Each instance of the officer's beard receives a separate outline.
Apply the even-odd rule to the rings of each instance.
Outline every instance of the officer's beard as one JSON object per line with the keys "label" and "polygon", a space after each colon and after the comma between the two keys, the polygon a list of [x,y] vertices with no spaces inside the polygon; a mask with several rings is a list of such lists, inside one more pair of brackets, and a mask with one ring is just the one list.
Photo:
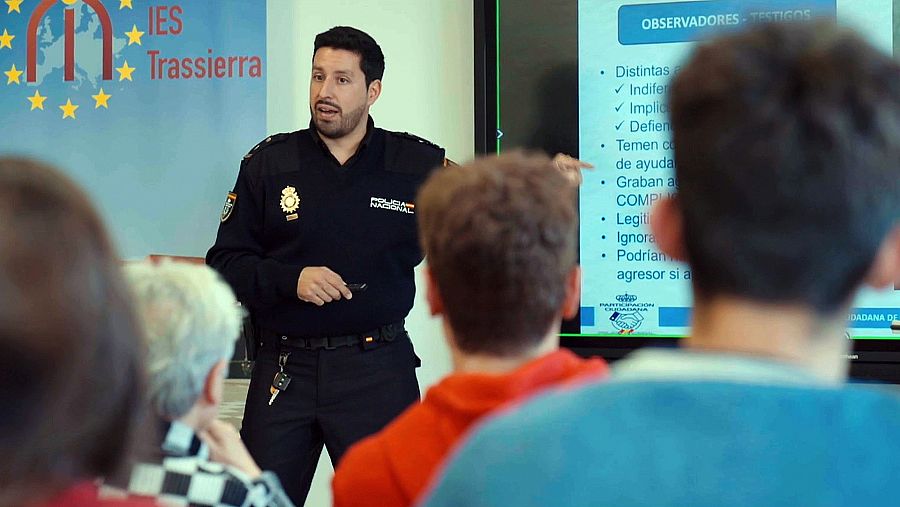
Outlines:
{"label": "officer's beard", "polygon": [[341,111],[338,116],[340,121],[319,121],[314,107],[309,108],[317,130],[321,136],[331,139],[339,139],[351,133],[360,123],[366,113],[366,104],[360,105],[360,107],[345,114]]}

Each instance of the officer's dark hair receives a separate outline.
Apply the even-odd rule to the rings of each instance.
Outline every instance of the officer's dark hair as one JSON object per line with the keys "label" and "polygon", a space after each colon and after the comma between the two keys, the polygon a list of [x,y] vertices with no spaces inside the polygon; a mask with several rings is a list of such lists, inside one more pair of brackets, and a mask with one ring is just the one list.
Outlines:
{"label": "officer's dark hair", "polygon": [[360,58],[360,67],[365,76],[367,88],[375,80],[382,80],[385,68],[385,60],[381,48],[371,36],[364,32],[355,28],[346,26],[337,26],[317,35],[314,42],[314,54],[323,47],[346,50],[357,54]]}
{"label": "officer's dark hair", "polygon": [[87,197],[70,179],[51,167],[23,159],[0,158],[0,351],[0,457],[0,506],[24,505],[44,499],[76,483],[116,473],[129,454],[129,446],[144,405],[141,332],[121,278],[119,261],[102,223]]}
{"label": "officer's dark hair", "polygon": [[514,152],[497,157],[482,157],[463,166],[444,168],[433,173],[418,193],[416,211],[420,227],[420,235],[428,266],[443,302],[445,315],[453,329],[456,344],[462,351],[500,356],[516,356],[539,344],[559,315],[565,298],[567,277],[576,266],[576,213],[573,187],[546,156]]}
{"label": "officer's dark hair", "polygon": [[682,212],[686,255],[691,267],[696,297],[733,296],[767,303],[800,305],[828,315],[844,306],[861,283],[887,233],[898,224],[900,204],[900,65],[849,31],[823,23],[760,26],[740,34],[726,36],[699,46],[672,82],[670,99],[679,205]]}

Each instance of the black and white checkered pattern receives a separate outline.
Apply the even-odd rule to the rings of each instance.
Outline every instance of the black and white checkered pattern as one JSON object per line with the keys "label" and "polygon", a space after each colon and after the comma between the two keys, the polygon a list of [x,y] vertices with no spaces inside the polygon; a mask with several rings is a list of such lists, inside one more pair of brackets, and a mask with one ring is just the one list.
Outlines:
{"label": "black and white checkered pattern", "polygon": [[108,497],[123,496],[155,497],[160,505],[176,507],[294,507],[274,473],[264,472],[258,479],[252,479],[241,471],[231,467],[209,461],[207,449],[188,426],[175,422],[169,429],[162,447],[164,455],[160,463],[139,463],[133,468],[125,492],[108,487],[103,488],[103,495]]}

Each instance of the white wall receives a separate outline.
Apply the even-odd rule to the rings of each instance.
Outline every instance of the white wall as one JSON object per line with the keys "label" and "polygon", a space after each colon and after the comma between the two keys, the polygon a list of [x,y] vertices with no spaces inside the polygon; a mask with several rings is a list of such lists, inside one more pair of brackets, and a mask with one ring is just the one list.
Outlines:
{"label": "white wall", "polygon": [[[449,157],[460,162],[470,159],[474,152],[473,6],[471,0],[268,0],[268,96],[267,123],[269,132],[284,132],[306,127],[309,121],[308,87],[314,35],[337,25],[354,26],[372,35],[382,47],[386,60],[383,93],[371,112],[377,126],[391,130],[406,131],[426,138],[444,147]],[[423,364],[418,377],[423,390],[450,371],[449,359],[438,322],[429,317],[423,297],[421,273],[417,272],[418,293],[416,303],[406,323]],[[306,505],[319,507],[331,504],[330,481],[333,471],[324,452]]]}

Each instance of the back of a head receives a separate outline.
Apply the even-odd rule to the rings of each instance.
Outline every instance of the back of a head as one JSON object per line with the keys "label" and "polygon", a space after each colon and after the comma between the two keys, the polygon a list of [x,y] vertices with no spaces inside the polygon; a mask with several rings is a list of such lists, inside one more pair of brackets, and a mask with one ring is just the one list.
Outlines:
{"label": "back of a head", "polygon": [[0,353],[0,400],[4,414],[0,421],[0,506],[25,504],[24,499],[50,495],[78,481],[115,473],[122,463],[143,404],[142,355],[139,330],[121,279],[119,263],[102,223],[84,193],[67,178],[52,168],[22,159],[0,158]]}
{"label": "back of a head", "polygon": [[207,266],[165,260],[158,264],[143,262],[126,264],[125,271],[147,339],[147,364],[150,401],[158,416],[167,420],[175,420],[186,414],[194,405],[201,395],[206,377],[216,363],[231,356],[240,331],[242,312],[231,289],[218,273]]}
{"label": "back of a head", "polygon": [[434,172],[420,190],[416,211],[419,219],[421,239],[429,267],[443,302],[446,317],[453,329],[456,345],[465,352],[512,356],[526,351],[540,342],[558,316],[565,297],[566,278],[576,264],[576,213],[573,188],[545,156],[512,153],[496,157],[483,157],[463,166],[446,168]]}
{"label": "back of a head", "polygon": [[356,28],[345,26],[337,26],[317,35],[314,42],[314,53],[324,47],[349,51],[357,54],[360,58],[360,67],[365,76],[367,86],[375,80],[382,80],[385,68],[385,59],[381,48],[370,35]]}
{"label": "back of a head", "polygon": [[850,32],[826,23],[761,26],[700,45],[672,83],[670,101],[677,168],[678,202],[683,213],[686,254],[693,271],[694,290],[699,298],[731,296],[772,304],[802,305],[824,315],[844,307],[861,283],[879,247],[900,216],[900,65]]}

